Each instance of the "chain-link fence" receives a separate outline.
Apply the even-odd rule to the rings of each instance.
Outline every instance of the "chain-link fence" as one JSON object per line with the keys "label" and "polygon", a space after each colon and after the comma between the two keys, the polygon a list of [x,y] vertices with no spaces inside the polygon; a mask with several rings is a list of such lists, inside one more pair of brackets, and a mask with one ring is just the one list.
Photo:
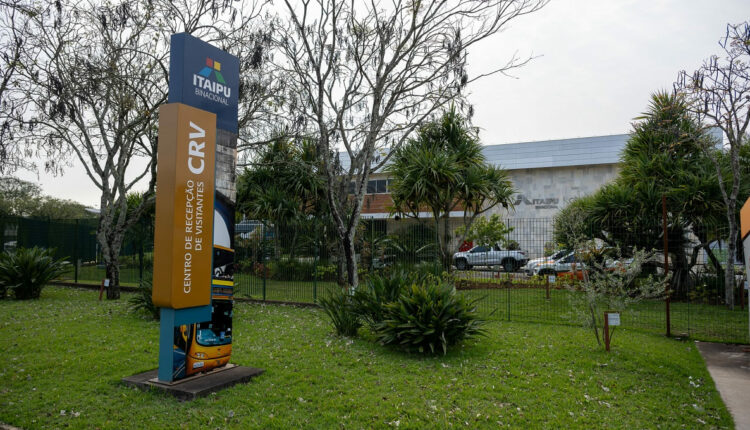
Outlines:
{"label": "chain-link fence", "polygon": [[[581,317],[572,303],[580,293],[578,285],[585,270],[585,263],[578,261],[574,247],[565,246],[566,237],[555,231],[552,219],[510,219],[505,222],[513,228],[502,244],[482,244],[463,241],[457,229],[461,220],[452,221],[436,229],[434,223],[409,220],[364,219],[357,232],[355,248],[360,280],[395,269],[449,272],[459,293],[477,299],[477,306],[487,318],[514,321],[579,324]],[[314,303],[320,297],[346,283],[341,276],[343,261],[334,232],[312,222],[311,227],[281,226],[259,221],[244,221],[236,225],[235,248],[235,296],[268,301]],[[670,334],[705,340],[748,342],[747,291],[743,289],[745,272],[741,257],[734,262],[735,288],[727,293],[724,270],[727,264],[726,228],[670,226],[667,232],[669,250],[670,296]],[[65,221],[16,218],[1,218],[2,248],[41,246],[55,248],[58,256],[68,258],[73,264],[63,280],[97,284],[106,276],[96,240],[96,220]],[[606,257],[614,261],[627,262],[633,248],[655,249],[654,261],[645,266],[645,273],[659,278],[664,276],[663,226],[635,226],[613,223],[614,227],[586,233]],[[151,277],[153,238],[136,232],[128,234],[122,250],[121,284],[137,285],[140,279]],[[637,303],[621,315],[622,327],[665,333],[667,328],[666,301],[659,299]],[[619,255],[604,252],[619,248]]]}

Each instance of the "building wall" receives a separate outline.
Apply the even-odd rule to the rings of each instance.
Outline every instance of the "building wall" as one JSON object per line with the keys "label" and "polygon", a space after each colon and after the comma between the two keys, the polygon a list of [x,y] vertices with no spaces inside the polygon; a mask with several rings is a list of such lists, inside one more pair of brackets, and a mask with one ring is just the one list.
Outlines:
{"label": "building wall", "polygon": [[544,255],[545,246],[554,247],[552,222],[555,215],[573,199],[593,193],[617,176],[619,169],[614,163],[604,165],[576,166],[511,170],[509,174],[517,191],[514,202],[515,210],[509,211],[501,207],[494,208],[490,213],[497,213],[507,220],[514,229],[509,238],[518,242],[521,248],[529,252],[532,258]]}
{"label": "building wall", "polygon": [[[620,168],[615,164],[518,169],[508,171],[517,192],[514,197],[515,211],[498,206],[489,211],[485,216],[497,213],[515,229],[508,238],[517,241],[521,248],[529,252],[531,259],[543,255],[545,247],[554,246],[552,222],[555,215],[573,199],[593,193],[617,176]],[[391,194],[370,194],[365,196],[362,213],[363,218],[373,217],[388,220],[387,231],[391,234],[416,221],[404,219],[397,221],[387,215],[392,204]],[[451,216],[452,229],[462,223],[459,211]],[[373,175],[371,179],[383,179],[388,177],[382,173]],[[428,220],[428,226],[433,224]]]}
{"label": "building wall", "polygon": [[515,210],[509,212],[500,207],[494,210],[507,218],[551,218],[571,200],[575,198],[591,194],[616,177],[619,171],[618,165],[609,164],[605,165],[575,166],[513,170],[508,171],[517,191],[514,202]]}

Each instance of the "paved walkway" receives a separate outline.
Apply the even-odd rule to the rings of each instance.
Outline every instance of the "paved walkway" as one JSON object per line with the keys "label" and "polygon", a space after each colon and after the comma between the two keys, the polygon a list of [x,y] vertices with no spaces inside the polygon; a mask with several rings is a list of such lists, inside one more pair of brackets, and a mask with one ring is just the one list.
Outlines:
{"label": "paved walkway", "polygon": [[750,381],[750,348],[746,345],[734,345],[714,343],[697,342],[697,346],[703,358],[721,396],[728,408],[734,419],[736,429],[750,430]]}

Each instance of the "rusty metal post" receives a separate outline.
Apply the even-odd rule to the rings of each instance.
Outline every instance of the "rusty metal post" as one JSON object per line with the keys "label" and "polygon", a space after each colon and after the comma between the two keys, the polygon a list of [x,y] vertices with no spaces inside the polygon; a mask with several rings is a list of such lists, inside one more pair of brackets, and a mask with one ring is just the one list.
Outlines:
{"label": "rusty metal post", "polygon": [[[663,193],[662,198],[663,222],[664,250],[664,269],[665,277],[669,276],[669,262],[668,243],[667,212],[666,197]],[[669,288],[670,281],[667,281],[665,288],[666,335],[667,336],[671,336],[671,326],[670,303],[670,286]]]}
{"label": "rusty metal post", "polygon": [[604,311],[604,316],[604,334],[603,332],[604,338],[606,351],[609,352],[610,350],[610,342],[609,327],[609,323],[608,318],[609,312]]}

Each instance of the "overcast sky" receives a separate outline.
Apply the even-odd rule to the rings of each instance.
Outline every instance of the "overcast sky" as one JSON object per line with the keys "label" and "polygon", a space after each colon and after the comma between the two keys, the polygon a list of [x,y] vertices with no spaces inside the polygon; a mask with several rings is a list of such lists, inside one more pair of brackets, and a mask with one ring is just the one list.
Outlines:
{"label": "overcast sky", "polygon": [[[539,56],[528,65],[513,72],[517,79],[496,75],[482,79],[471,86],[469,99],[475,108],[474,125],[480,127],[484,145],[627,133],[632,119],[645,110],[651,93],[660,89],[669,89],[679,70],[695,70],[707,56],[721,52],[718,43],[728,22],[736,23],[750,19],[750,0],[621,0],[613,1],[591,0],[553,0],[543,10],[512,22],[508,29],[472,49],[469,58],[471,74],[478,75],[505,63],[513,53]],[[44,193],[61,198],[72,199],[93,207],[99,207],[99,193],[79,166],[73,165],[60,178],[20,171],[17,176],[40,183]]]}

